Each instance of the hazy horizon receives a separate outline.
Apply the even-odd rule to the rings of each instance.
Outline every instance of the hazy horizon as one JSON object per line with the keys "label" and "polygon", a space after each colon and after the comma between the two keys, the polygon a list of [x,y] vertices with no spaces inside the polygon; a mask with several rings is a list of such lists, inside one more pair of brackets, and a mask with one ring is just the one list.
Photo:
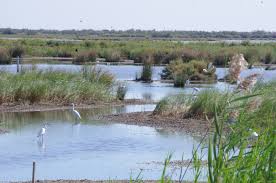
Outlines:
{"label": "hazy horizon", "polygon": [[274,32],[276,31],[276,25],[273,20],[276,14],[274,10],[276,6],[276,1],[272,0],[200,0],[195,0],[191,1],[185,0],[173,0],[169,1],[163,0],[132,0],[134,1],[120,0],[115,1],[107,0],[81,0],[77,1],[71,0],[23,0],[10,0],[1,3],[3,8],[0,14],[0,28],[35,29],[62,30],[76,29],[77,30],[91,29],[98,30],[127,30],[131,29],[150,30],[163,30],[204,31],[231,31],[248,32],[260,30]]}

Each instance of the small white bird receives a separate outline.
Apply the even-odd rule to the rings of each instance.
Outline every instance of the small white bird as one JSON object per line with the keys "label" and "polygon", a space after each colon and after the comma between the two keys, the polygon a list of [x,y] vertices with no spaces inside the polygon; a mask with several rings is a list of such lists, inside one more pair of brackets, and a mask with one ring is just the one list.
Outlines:
{"label": "small white bird", "polygon": [[185,86],[189,86],[190,84],[190,80],[188,78],[185,83]]}
{"label": "small white bird", "polygon": [[250,136],[250,139],[257,139],[259,135],[257,135],[259,134],[251,129],[248,130],[251,132],[252,132]]}
{"label": "small white bird", "polygon": [[37,137],[38,137],[39,139],[40,137],[43,142],[43,138],[45,134],[47,129],[47,125],[45,123],[43,127],[42,127],[38,133]]}
{"label": "small white bird", "polygon": [[80,120],[81,118],[80,113],[76,110],[74,108],[74,103],[72,103],[72,112],[76,120]]}

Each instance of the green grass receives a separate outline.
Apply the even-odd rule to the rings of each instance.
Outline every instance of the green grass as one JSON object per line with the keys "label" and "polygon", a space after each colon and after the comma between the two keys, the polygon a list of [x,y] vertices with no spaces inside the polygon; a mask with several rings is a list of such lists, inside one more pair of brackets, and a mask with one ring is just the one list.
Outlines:
{"label": "green grass", "polygon": [[[201,170],[207,168],[207,181],[211,183],[224,182],[239,182],[243,183],[252,182],[276,182],[276,81],[267,83],[258,83],[251,93],[224,93],[210,90],[200,92],[196,98],[191,99],[186,95],[181,95],[170,97],[159,102],[155,110],[159,114],[171,115],[170,112],[178,109],[180,113],[184,113],[189,114],[194,113],[206,119],[206,115],[213,126],[214,130],[209,137],[209,143],[206,148],[208,152],[208,166],[206,167],[200,164],[201,160],[201,154],[196,148],[193,152],[193,158],[191,162],[195,172],[194,181],[198,181]],[[237,111],[238,115],[236,116],[235,123],[228,123],[229,115],[230,111]],[[257,132],[259,136],[254,138],[250,137],[253,131]],[[184,107],[189,106],[189,110],[180,110]],[[201,142],[208,136],[204,136]],[[171,108],[177,105],[175,109]],[[201,144],[203,148],[205,144]]]}
{"label": "green grass", "polygon": [[66,104],[71,102],[88,104],[97,101],[108,101],[112,99],[111,90],[114,80],[113,76],[108,73],[96,69],[91,67],[83,67],[83,70],[79,73],[71,73],[59,71],[48,70],[44,71],[40,71],[36,69],[28,70],[23,70],[18,74],[13,74],[6,72],[0,72],[0,104],[7,103],[43,103]]}

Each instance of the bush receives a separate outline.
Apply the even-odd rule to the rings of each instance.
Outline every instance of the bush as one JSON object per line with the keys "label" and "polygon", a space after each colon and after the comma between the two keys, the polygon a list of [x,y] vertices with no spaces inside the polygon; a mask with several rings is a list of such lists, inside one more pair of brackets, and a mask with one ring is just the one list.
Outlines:
{"label": "bush", "polygon": [[11,64],[11,60],[12,61],[10,56],[7,50],[3,48],[0,48],[0,64]]}
{"label": "bush", "polygon": [[181,57],[184,62],[188,62],[195,59],[198,59],[198,52],[192,49],[184,49],[183,48]]}
{"label": "bush", "polygon": [[269,64],[272,63],[273,60],[271,52],[267,52],[269,53],[266,53],[264,58],[263,61],[265,64]]}
{"label": "bush", "polygon": [[107,62],[120,62],[121,60],[121,52],[117,50],[107,50],[104,54],[104,58],[105,58]]}
{"label": "bush", "polygon": [[151,82],[152,80],[152,64],[149,62],[145,62],[142,69],[141,78],[139,80],[147,82]]}
{"label": "bush", "polygon": [[20,57],[24,54],[24,50],[23,47],[19,46],[14,46],[16,47],[13,47],[9,49],[9,54],[10,52],[11,57]]}
{"label": "bush", "polygon": [[127,87],[124,85],[119,85],[117,89],[116,96],[116,98],[120,100],[124,100],[125,96],[127,92]]}
{"label": "bush", "polygon": [[97,57],[97,53],[95,51],[91,50],[92,51],[85,51],[81,52],[76,56],[74,61],[72,62],[78,64],[83,64],[89,62],[95,62]]}
{"label": "bush", "polygon": [[57,57],[73,57],[73,54],[71,52],[64,50],[59,50],[57,53]]}
{"label": "bush", "polygon": [[203,73],[203,69],[207,67],[207,63],[203,61],[201,61],[193,60],[188,63],[183,63],[183,61],[179,59],[174,61],[173,61],[168,65],[166,67],[162,72],[161,77],[163,79],[173,79],[174,81],[174,86],[179,87],[183,87],[188,79],[193,80],[207,81],[212,80],[212,81],[217,79],[216,78],[215,72],[205,73]]}
{"label": "bush", "polygon": [[215,65],[220,66],[224,66],[228,65],[229,60],[230,62],[231,57],[232,56],[223,52],[220,53],[218,53],[214,55],[212,59],[214,64]]}

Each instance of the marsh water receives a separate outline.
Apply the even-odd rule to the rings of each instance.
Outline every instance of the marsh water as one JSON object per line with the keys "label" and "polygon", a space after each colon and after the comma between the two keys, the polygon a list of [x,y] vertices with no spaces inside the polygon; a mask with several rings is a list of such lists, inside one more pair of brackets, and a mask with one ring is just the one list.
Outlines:
{"label": "marsh water", "polygon": [[[158,179],[162,170],[162,165],[153,163],[154,162],[162,162],[169,153],[173,153],[173,159],[181,159],[183,152],[185,159],[191,158],[191,148],[200,141],[198,137],[193,137],[181,132],[172,132],[165,129],[113,123],[92,120],[93,116],[104,114],[153,110],[154,105],[133,105],[135,106],[115,107],[79,110],[83,118],[80,124],[75,123],[73,116],[69,110],[61,111],[36,112],[20,113],[5,113],[1,115],[1,121],[4,127],[11,132],[0,136],[0,181],[15,181],[30,180],[32,166],[32,162],[36,160],[37,168],[37,179],[106,179],[129,179],[130,175],[134,177],[138,175],[141,169],[144,178],[151,179]],[[43,140],[36,137],[37,133],[42,126],[44,122],[47,122],[47,132]],[[191,179],[191,174],[187,174],[187,179]],[[173,175],[177,178],[177,171]]]}
{"label": "marsh water", "polygon": [[[122,107],[108,107],[96,109],[85,109],[79,110],[83,118],[81,123],[76,123],[70,111],[66,110],[39,112],[9,113],[0,113],[0,127],[6,128],[10,132],[5,134],[0,135],[0,181],[22,181],[31,179],[32,162],[36,160],[37,166],[36,179],[129,179],[131,175],[135,178],[141,170],[143,179],[156,179],[160,178],[163,166],[152,162],[162,162],[169,153],[173,153],[173,160],[180,160],[183,154],[185,159],[191,158],[191,154],[193,147],[199,143],[201,137],[195,137],[180,131],[175,133],[165,129],[113,123],[102,121],[95,121],[93,117],[98,115],[123,113],[145,111],[153,111],[156,105],[130,105]],[[188,93],[192,92],[191,86],[183,88],[175,88],[169,83],[164,83],[160,82],[160,73],[164,67],[154,67],[153,72],[153,83],[144,83],[132,81],[141,70],[141,66],[112,66],[98,65],[98,67],[111,72],[119,82],[124,82],[128,88],[126,98],[149,99],[158,101],[167,96],[180,93]],[[57,65],[39,64],[35,66],[39,69],[46,69],[63,70],[71,72],[78,72],[81,68],[81,66],[61,64]],[[257,68],[242,72],[242,78],[253,73],[260,73],[265,80],[276,79],[276,71],[266,71],[262,68]],[[215,84],[193,85],[202,89],[216,88],[220,90],[228,90],[235,86],[220,82]],[[48,122],[47,132],[43,140],[37,138],[37,134],[44,122]],[[9,65],[7,66],[0,66],[1,70],[6,70],[12,72],[16,72],[16,65]],[[217,71],[218,78],[222,78],[228,71],[223,68],[218,68]],[[179,171],[173,171],[175,167],[169,167],[174,179],[177,179]],[[189,170],[185,179],[193,179],[192,170]],[[24,67],[33,67],[30,65],[24,65]]]}

